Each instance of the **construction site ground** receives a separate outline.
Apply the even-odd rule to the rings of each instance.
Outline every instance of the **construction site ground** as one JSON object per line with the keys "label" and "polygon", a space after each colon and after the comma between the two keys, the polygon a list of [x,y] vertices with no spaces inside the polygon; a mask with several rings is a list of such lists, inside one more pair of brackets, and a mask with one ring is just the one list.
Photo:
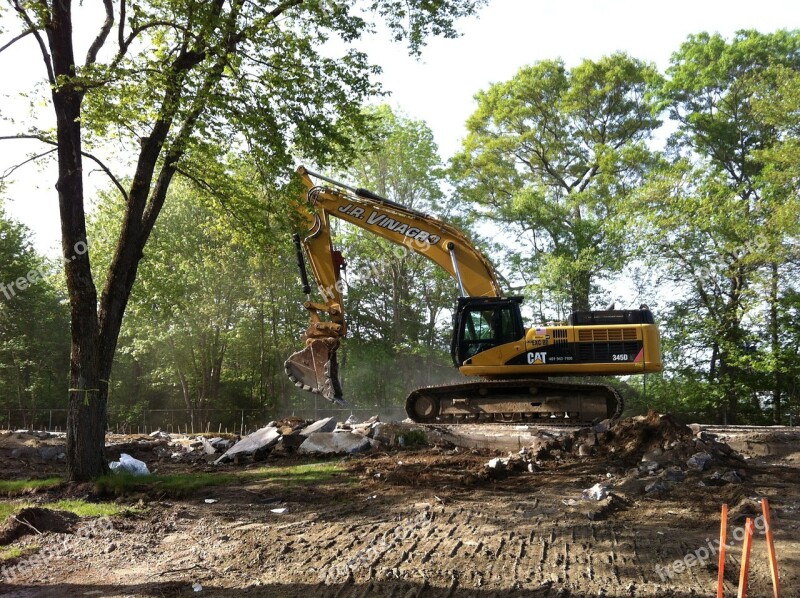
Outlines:
{"label": "construction site ground", "polygon": [[[395,447],[354,456],[326,458],[274,452],[261,461],[221,464],[155,459],[151,451],[135,452],[136,437],[116,438],[157,474],[207,474],[208,485],[178,488],[147,484],[120,492],[93,484],[57,484],[2,499],[5,503],[50,504],[65,499],[115,503],[124,509],[108,519],[85,517],[42,529],[29,519],[23,531],[13,517],[5,523],[6,541],[1,564],[0,595],[17,597],[112,596],[289,596],[318,597],[423,596],[682,597],[715,595],[720,506],[726,502],[730,511],[729,537],[738,539],[746,517],[758,517],[760,497],[770,501],[783,597],[800,597],[800,433],[788,429],[718,428],[711,430],[746,458],[737,469],[742,483],[704,485],[704,473],[691,472],[664,492],[631,491],[635,480],[624,475],[637,466],[620,452],[549,458],[526,467],[486,467],[489,460],[517,453],[530,439],[526,430],[500,425],[436,430],[438,436],[456,434],[461,439],[419,448]],[[64,475],[62,462],[35,463],[11,454],[29,441],[25,434],[0,435],[0,473],[4,480]],[[772,596],[764,535],[755,533],[748,597]],[[734,540],[726,568],[726,596],[736,596],[742,542]],[[611,496],[600,501],[580,498],[583,492],[598,484],[610,487]],[[223,484],[212,483],[213,476],[226,476]]]}

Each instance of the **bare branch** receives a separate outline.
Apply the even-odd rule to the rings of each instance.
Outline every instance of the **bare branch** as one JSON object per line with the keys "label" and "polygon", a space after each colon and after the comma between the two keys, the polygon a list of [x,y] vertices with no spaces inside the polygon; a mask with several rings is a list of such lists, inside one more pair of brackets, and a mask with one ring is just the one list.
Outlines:
{"label": "bare branch", "polygon": [[22,6],[18,0],[13,0],[13,4],[14,8],[19,14],[28,27],[30,31],[35,37],[39,45],[40,49],[46,68],[49,82],[54,86],[56,85],[56,80],[52,64],[52,60],[45,43],[38,29],[31,18]]}
{"label": "bare branch", "polygon": [[5,50],[21,39],[33,33],[33,30],[27,28],[27,30],[15,37],[0,48],[0,52]]}
{"label": "bare branch", "polygon": [[30,157],[24,161],[10,167],[4,172],[0,175],[0,181],[1,181],[7,178],[14,172],[26,164],[35,161],[52,153],[58,150],[54,148],[47,151]]}
{"label": "bare branch", "polygon": [[98,52],[102,47],[106,40],[114,24],[114,14],[112,0],[103,0],[106,13],[106,18],[102,26],[100,31],[88,50],[85,64],[88,66],[96,62]]}
{"label": "bare branch", "polygon": [[119,49],[117,54],[113,61],[113,65],[118,64],[125,55],[133,41],[142,33],[151,28],[159,26],[171,27],[188,35],[192,35],[191,30],[181,24],[165,20],[156,20],[141,25],[131,30],[127,37],[123,39],[122,21],[120,24],[119,33]]}
{"label": "bare branch", "polygon": [[[129,198],[128,193],[117,178],[113,174],[109,168],[98,158],[89,152],[81,151],[81,155],[94,161],[105,173],[119,191],[127,204]],[[27,139],[37,140],[50,145],[56,146],[59,144],[54,140],[41,135],[35,135],[31,134],[29,135],[0,136],[0,141],[6,140]]]}

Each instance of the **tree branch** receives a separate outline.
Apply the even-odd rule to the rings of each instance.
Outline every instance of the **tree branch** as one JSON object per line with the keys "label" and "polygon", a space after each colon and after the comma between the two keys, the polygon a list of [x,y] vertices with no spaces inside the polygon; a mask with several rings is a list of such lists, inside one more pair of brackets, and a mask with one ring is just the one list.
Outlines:
{"label": "tree branch", "polygon": [[22,39],[28,35],[32,34],[34,31],[31,29],[27,29],[27,30],[15,37],[0,48],[0,53],[8,48],[21,39]]}
{"label": "tree branch", "polygon": [[[91,153],[85,151],[81,151],[81,155],[94,161],[105,173],[120,192],[127,204],[129,198],[127,192],[118,179],[113,174],[110,170],[104,163]],[[14,135],[12,136],[0,136],[0,141],[6,140],[23,139],[30,139],[39,141],[54,146],[58,145],[56,141],[41,135]],[[3,178],[8,175],[3,175]],[[16,166],[18,167],[22,165],[22,164]]]}
{"label": "tree branch", "polygon": [[120,0],[120,16],[118,30],[118,44],[120,51],[122,47],[124,39],[124,29],[126,14],[126,0]]}
{"label": "tree branch", "polygon": [[51,58],[44,41],[33,21],[18,0],[13,0],[13,6],[28,27],[30,31],[36,39],[40,49],[47,72],[49,82],[55,87],[56,81]]}
{"label": "tree branch", "polygon": [[9,177],[12,173],[26,164],[32,162],[48,155],[58,150],[55,148],[44,152],[30,157],[24,161],[10,167],[0,176],[0,181],[1,181]]}
{"label": "tree branch", "polygon": [[114,24],[114,16],[112,0],[103,0],[106,13],[106,18],[102,26],[100,31],[88,50],[86,58],[85,65],[88,66],[95,63],[97,58],[97,54],[104,44]]}

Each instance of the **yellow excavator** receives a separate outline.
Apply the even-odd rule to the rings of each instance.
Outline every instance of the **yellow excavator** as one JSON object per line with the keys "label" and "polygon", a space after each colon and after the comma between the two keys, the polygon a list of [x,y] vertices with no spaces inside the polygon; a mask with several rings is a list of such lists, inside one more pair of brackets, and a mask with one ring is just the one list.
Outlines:
{"label": "yellow excavator", "polygon": [[[308,191],[296,205],[297,212],[307,229],[303,237],[293,235],[310,324],[304,335],[306,346],[284,362],[287,375],[298,387],[344,405],[335,352],[346,332],[341,273],[345,263],[341,253],[333,248],[329,217],[336,217],[427,257],[452,275],[460,293],[453,313],[452,360],[462,374],[479,380],[417,389],[406,398],[406,410],[411,420],[421,423],[465,423],[484,422],[562,424],[581,425],[604,419],[618,419],[624,404],[617,390],[606,384],[590,384],[567,381],[565,377],[643,374],[662,371],[659,331],[647,306],[629,310],[581,311],[572,313],[565,323],[524,328],[520,308],[522,297],[503,297],[494,267],[460,230],[442,221],[362,189],[352,187],[301,167],[296,170]],[[307,258],[322,301],[312,301],[306,265]]]}

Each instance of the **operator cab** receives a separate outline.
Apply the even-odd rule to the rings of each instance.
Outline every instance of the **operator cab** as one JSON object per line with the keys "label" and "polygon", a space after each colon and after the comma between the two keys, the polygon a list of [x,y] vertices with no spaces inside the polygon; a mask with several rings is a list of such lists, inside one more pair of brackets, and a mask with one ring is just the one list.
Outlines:
{"label": "operator cab", "polygon": [[522,297],[497,298],[473,297],[459,297],[454,316],[454,332],[451,345],[451,353],[455,367],[460,367],[464,361],[481,352],[503,344],[518,341],[524,338],[525,331],[520,310]]}

